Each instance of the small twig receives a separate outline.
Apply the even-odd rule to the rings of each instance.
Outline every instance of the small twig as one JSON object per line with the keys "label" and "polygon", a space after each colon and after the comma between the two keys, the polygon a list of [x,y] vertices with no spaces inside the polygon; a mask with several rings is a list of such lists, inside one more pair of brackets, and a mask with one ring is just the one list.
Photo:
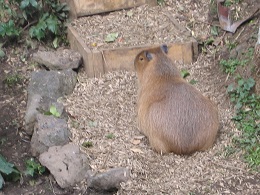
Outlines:
{"label": "small twig", "polygon": [[27,24],[20,32],[21,33],[31,26],[32,25],[38,22],[38,20],[34,20],[36,21],[32,21],[32,22]]}
{"label": "small twig", "polygon": [[212,26],[222,27],[218,24],[214,24],[202,21],[198,20],[195,19],[195,22],[200,23],[206,24]]}
{"label": "small twig", "polygon": [[237,41],[237,40],[240,36],[244,30],[246,28],[244,27],[239,33],[237,37],[236,36],[235,41]]}
{"label": "small twig", "polygon": [[228,73],[227,77],[226,77],[225,81],[226,83],[230,75],[230,73]]}
{"label": "small twig", "polygon": [[213,54],[211,50],[207,47],[205,48],[212,54]]}

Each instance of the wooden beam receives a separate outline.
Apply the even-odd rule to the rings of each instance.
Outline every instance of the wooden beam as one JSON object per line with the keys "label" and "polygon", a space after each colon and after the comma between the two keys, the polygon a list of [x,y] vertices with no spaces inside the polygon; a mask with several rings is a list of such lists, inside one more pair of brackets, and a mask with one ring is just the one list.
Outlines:
{"label": "wooden beam", "polygon": [[107,0],[67,0],[67,2],[70,8],[70,14],[72,18],[76,18],[78,17],[96,14],[108,12],[117,10],[126,9],[139,6],[141,5],[148,4],[152,6],[157,5],[157,0]]}

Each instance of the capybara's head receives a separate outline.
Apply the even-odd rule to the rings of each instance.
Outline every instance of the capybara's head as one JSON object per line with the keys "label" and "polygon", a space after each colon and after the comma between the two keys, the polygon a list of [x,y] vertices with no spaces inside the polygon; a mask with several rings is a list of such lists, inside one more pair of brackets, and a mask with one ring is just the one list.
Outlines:
{"label": "capybara's head", "polygon": [[137,74],[139,81],[142,81],[145,75],[150,77],[151,76],[174,76],[178,75],[179,77],[179,72],[177,68],[168,56],[168,49],[167,45],[162,45],[162,46],[146,50],[141,51],[136,57],[134,63],[135,69],[137,72]]}

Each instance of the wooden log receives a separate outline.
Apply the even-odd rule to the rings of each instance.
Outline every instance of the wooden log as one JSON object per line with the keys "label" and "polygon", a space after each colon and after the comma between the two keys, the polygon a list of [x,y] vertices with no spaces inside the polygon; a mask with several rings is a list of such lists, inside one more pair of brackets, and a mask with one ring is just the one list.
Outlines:
{"label": "wooden log", "polygon": [[83,16],[91,15],[96,14],[108,12],[123,9],[127,9],[145,4],[153,5],[151,6],[157,5],[157,0],[107,0],[67,0],[67,2],[70,8],[70,13],[72,18],[77,18]]}
{"label": "wooden log", "polygon": [[[86,72],[89,77],[97,77],[109,71],[120,70],[125,70],[134,71],[134,60],[137,54],[141,51],[145,49],[154,48],[152,47],[157,47],[160,45],[147,45],[128,47],[115,48],[99,50],[90,50],[72,26],[68,26],[68,38],[72,49],[76,50],[82,54],[83,58],[84,68]],[[198,46],[196,41],[192,39],[192,41],[184,43],[168,43],[169,51],[168,56],[175,61],[179,61],[188,64],[192,63],[197,57],[198,53]]]}

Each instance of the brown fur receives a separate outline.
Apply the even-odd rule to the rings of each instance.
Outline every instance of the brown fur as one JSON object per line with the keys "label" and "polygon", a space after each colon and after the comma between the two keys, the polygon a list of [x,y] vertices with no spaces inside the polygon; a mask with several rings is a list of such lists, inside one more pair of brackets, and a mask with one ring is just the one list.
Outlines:
{"label": "brown fur", "polygon": [[138,122],[140,130],[147,136],[151,145],[157,152],[164,153],[173,152],[177,154],[189,154],[198,151],[205,150],[212,146],[216,137],[219,126],[218,111],[214,104],[190,84],[182,78],[180,72],[161,47],[156,48],[144,51],[138,54],[135,60],[135,67],[137,72],[139,89],[137,106],[138,116]]}

